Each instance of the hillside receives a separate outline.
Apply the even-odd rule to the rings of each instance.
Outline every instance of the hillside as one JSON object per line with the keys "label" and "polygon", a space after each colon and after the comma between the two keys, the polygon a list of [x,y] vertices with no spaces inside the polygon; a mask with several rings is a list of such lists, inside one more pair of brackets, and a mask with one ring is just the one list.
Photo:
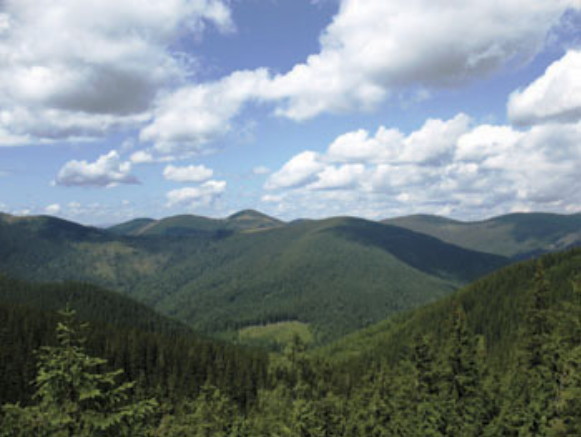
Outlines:
{"label": "hillside", "polygon": [[[248,228],[241,232],[199,232],[175,233],[168,227],[161,233],[161,224],[172,226],[185,220],[192,223],[191,215],[145,224],[152,227],[147,235],[127,236],[77,225],[77,232],[35,232],[33,224],[46,218],[29,218],[25,227],[18,221],[0,225],[0,246],[5,250],[0,262],[0,270],[21,278],[43,281],[52,280],[86,281],[123,292],[206,333],[223,335],[235,341],[241,328],[285,321],[303,322],[319,342],[333,339],[380,320],[394,313],[433,301],[449,293],[462,284],[506,264],[506,259],[462,249],[416,232],[354,218],[339,218],[298,222],[291,225],[264,228],[259,232],[250,232]],[[244,212],[228,219],[237,223],[257,220],[256,215]],[[70,223],[52,218],[51,229],[68,229]],[[209,219],[202,219],[204,223],[214,223]]]}
{"label": "hillside", "polygon": [[108,230],[116,234],[122,235],[141,236],[179,236],[192,235],[215,234],[224,233],[230,231],[248,231],[272,228],[284,224],[281,221],[256,211],[252,210],[244,210],[223,219],[215,219],[192,215],[180,215],[157,220],[143,218],[137,219],[108,228]]}
{"label": "hillside", "polygon": [[[445,336],[446,322],[459,304],[465,312],[470,330],[477,335],[482,336],[488,350],[488,359],[495,365],[501,367],[515,358],[515,352],[535,284],[535,272],[539,263],[535,260],[530,260],[509,266],[484,277],[472,283],[438,302],[399,315],[352,334],[316,352],[331,357],[340,362],[347,362],[356,367],[364,367],[369,365],[369,361],[387,360],[393,363],[400,359],[409,349],[415,338],[428,335],[433,337],[435,349],[446,341]],[[554,308],[562,307],[565,303],[574,301],[581,296],[575,296],[574,284],[581,288],[581,249],[577,248],[563,252],[546,255],[541,258],[547,281],[550,285],[550,297],[547,304]]]}
{"label": "hillside", "polygon": [[161,315],[149,307],[121,294],[97,287],[90,284],[70,282],[62,283],[31,283],[26,281],[13,279],[0,274],[0,302],[13,305],[23,305],[45,311],[57,312],[68,306],[74,308],[79,318],[94,323],[106,324],[128,329],[135,329],[146,332],[171,335],[193,335],[191,329],[181,322]]}
{"label": "hillside", "polygon": [[482,221],[470,222],[462,222],[442,217],[426,215],[417,215],[383,220],[382,223],[403,227],[418,232],[433,236],[443,241],[470,249],[520,259],[526,258],[549,252],[561,250],[581,244],[581,214],[564,215],[544,213],[517,213],[497,217]]}
{"label": "hillside", "polygon": [[[359,219],[339,218],[305,223],[258,233],[233,235],[228,239],[212,242],[195,263],[186,260],[172,266],[137,291],[152,289],[156,291],[155,304],[165,312],[192,323],[197,328],[212,332],[234,330],[247,326],[295,320],[310,324],[321,340],[333,338],[397,312],[437,299],[452,291],[460,284],[504,265],[506,261],[500,257],[488,256],[451,246],[432,238],[398,228],[392,228]],[[173,291],[164,285],[171,281],[183,281],[183,285]]]}
{"label": "hillside", "polygon": [[74,309],[80,321],[89,322],[86,346],[90,353],[108,359],[111,368],[123,368],[125,380],[138,380],[145,392],[172,399],[197,393],[205,381],[216,384],[244,405],[256,396],[256,390],[263,382],[267,361],[266,353],[250,350],[209,339],[195,333],[183,324],[158,314],[151,309],[122,295],[86,284],[72,283],[31,283],[0,276],[0,370],[0,403],[20,401],[28,402],[32,387],[29,382],[36,371],[36,350],[41,346],[55,344],[54,331],[59,317],[56,312],[68,306]]}

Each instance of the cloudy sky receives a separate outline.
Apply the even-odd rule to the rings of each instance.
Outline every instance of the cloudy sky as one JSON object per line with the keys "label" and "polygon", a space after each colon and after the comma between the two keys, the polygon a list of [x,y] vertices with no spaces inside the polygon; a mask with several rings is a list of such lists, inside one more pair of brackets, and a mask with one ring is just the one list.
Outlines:
{"label": "cloudy sky", "polygon": [[136,217],[159,217],[183,213],[220,217],[251,207],[284,219],[353,214],[374,219],[416,213],[434,213],[461,219],[479,219],[514,211],[550,211],[564,213],[581,212],[581,0],[39,0],[0,0],[0,211],[16,214],[50,214],[89,224],[113,223]]}

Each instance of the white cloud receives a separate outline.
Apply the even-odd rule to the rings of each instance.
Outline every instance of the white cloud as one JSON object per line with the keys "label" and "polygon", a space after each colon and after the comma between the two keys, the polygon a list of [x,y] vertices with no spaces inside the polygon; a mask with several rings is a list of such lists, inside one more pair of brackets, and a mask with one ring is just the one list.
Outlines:
{"label": "white cloud", "polygon": [[243,104],[262,94],[260,90],[267,80],[268,74],[266,70],[236,72],[218,82],[184,87],[158,101],[154,110],[154,118],[152,123],[144,128],[140,134],[140,139],[145,142],[150,142],[154,144],[154,151],[161,155],[173,155],[184,156],[200,154],[204,146],[230,131],[231,127],[230,121],[240,110]]}
{"label": "white cloud", "polygon": [[[9,112],[26,111],[37,123],[30,124],[17,115],[12,123],[0,123],[0,128],[14,135],[30,135],[37,138],[66,138],[78,136],[77,131],[87,131],[87,125],[92,125],[91,135],[100,135],[121,122],[135,123],[134,115],[147,113],[159,90],[185,78],[189,71],[182,61],[168,50],[172,42],[183,36],[185,31],[196,34],[203,30],[205,23],[212,23],[225,32],[233,27],[229,10],[221,0],[168,0],[164,1],[130,0],[119,2],[111,0],[19,0],[3,2],[0,20],[0,105]],[[63,118],[67,119],[68,129],[63,129],[59,122]],[[37,124],[43,127],[41,132],[28,131]],[[120,119],[113,122],[106,117]]]}
{"label": "white cloud", "polygon": [[139,164],[151,163],[156,162],[156,161],[153,155],[149,152],[145,150],[141,150],[135,152],[131,154],[130,158],[129,158],[132,163]]}
{"label": "white cloud", "polygon": [[398,159],[402,161],[415,162],[427,164],[433,163],[448,158],[450,154],[454,152],[455,145],[460,136],[467,131],[470,123],[470,118],[464,114],[459,114],[451,120],[444,121],[437,119],[428,119],[420,130],[414,132],[405,139],[401,153]]}
{"label": "white cloud", "polygon": [[210,180],[196,187],[189,187],[173,190],[166,194],[168,208],[180,205],[186,206],[192,208],[211,205],[214,202],[225,192],[227,184],[225,181]]}
{"label": "white cloud", "polygon": [[297,155],[287,162],[281,169],[270,176],[265,184],[265,188],[270,189],[289,188],[303,186],[316,180],[316,175],[325,168],[323,163],[321,162],[317,153],[310,151],[306,151]]}
{"label": "white cloud", "polygon": [[471,0],[434,3],[428,0],[342,0],[338,13],[320,37],[321,50],[287,72],[274,75],[266,70],[238,71],[216,82],[184,87],[157,102],[152,123],[141,131],[141,140],[153,142],[156,152],[167,155],[200,153],[204,146],[231,131],[233,120],[249,101],[274,103],[276,114],[295,120],[305,120],[321,114],[370,109],[394,93],[417,93],[418,97],[429,95],[431,87],[457,86],[511,65],[527,62],[540,51],[549,32],[569,7],[580,7],[577,0],[535,0],[535,7],[530,7],[529,0],[506,0],[501,3]]}
{"label": "white cloud", "polygon": [[281,195],[266,194],[261,197],[261,202],[268,203],[279,203],[283,201],[285,196]]}
{"label": "white cloud", "polygon": [[562,58],[556,61],[548,67],[544,74],[523,90],[518,90],[511,95],[508,104],[508,111],[510,119],[515,123],[525,125],[554,121],[571,122],[581,120],[581,71],[581,50],[569,50]]}
{"label": "white cloud", "polygon": [[271,171],[268,167],[264,166],[257,166],[252,169],[252,173],[255,175],[265,175],[270,173]]}
{"label": "white cloud", "polygon": [[62,208],[61,207],[60,205],[55,203],[47,206],[44,211],[48,214],[51,215],[55,215],[60,213]]}
{"label": "white cloud", "polygon": [[298,120],[309,118],[324,112],[336,112],[372,106],[385,98],[392,90],[409,86],[450,86],[483,76],[515,61],[527,62],[540,50],[547,34],[568,7],[580,7],[578,0],[537,0],[532,8],[528,0],[508,0],[501,2],[470,0],[433,3],[428,0],[342,0],[339,12],[321,36],[321,52],[309,57],[305,63],[296,65],[290,72],[275,76],[268,91],[268,97],[287,101],[277,109],[280,114]]}
{"label": "white cloud", "polygon": [[108,154],[100,156],[95,162],[91,163],[84,161],[73,160],[66,163],[59,172],[55,180],[55,184],[64,186],[111,187],[121,184],[135,184],[139,183],[136,177],[131,174],[131,163],[122,161],[117,151],[110,151]]}
{"label": "white cloud", "polygon": [[332,161],[341,162],[367,162],[384,161],[394,154],[400,148],[404,138],[402,133],[396,129],[388,129],[382,126],[377,131],[374,136],[370,136],[369,132],[362,129],[344,134],[335,139],[328,149],[328,156]]}
{"label": "white cloud", "polygon": [[277,203],[277,212],[291,216],[345,214],[360,214],[370,217],[381,217],[418,212],[444,214],[461,214],[467,218],[506,213],[515,209],[573,211],[581,209],[581,181],[578,170],[581,166],[581,122],[566,124],[545,124],[521,131],[509,126],[480,125],[472,126],[467,115],[460,114],[449,120],[429,120],[419,129],[406,135],[397,130],[380,127],[374,136],[363,130],[343,134],[330,144],[326,153],[304,152],[293,157],[267,181],[265,188],[272,192],[262,198],[263,203]]}
{"label": "white cloud", "polygon": [[205,181],[209,179],[213,176],[213,170],[201,165],[193,165],[182,167],[178,167],[171,165],[165,167],[163,174],[165,179],[178,182],[192,182],[196,183]]}
{"label": "white cloud", "polygon": [[347,164],[339,167],[331,166],[325,167],[317,176],[317,180],[311,184],[307,187],[312,190],[322,190],[345,189],[353,188],[358,184],[365,172],[365,166],[361,164]]}

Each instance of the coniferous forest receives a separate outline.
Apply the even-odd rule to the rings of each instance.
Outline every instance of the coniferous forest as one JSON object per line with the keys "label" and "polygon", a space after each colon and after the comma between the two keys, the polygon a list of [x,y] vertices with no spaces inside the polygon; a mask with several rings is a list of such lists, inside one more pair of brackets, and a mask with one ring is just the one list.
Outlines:
{"label": "coniferous forest", "polygon": [[0,0],[0,437],[581,437],[581,26],[581,0]]}
{"label": "coniferous forest", "polygon": [[[2,435],[7,436],[148,436],[572,436],[581,434],[581,249],[573,249],[512,265],[483,278],[436,303],[403,313],[322,347],[309,348],[296,336],[279,354],[195,336],[187,327],[147,312],[147,307],[131,308],[133,301],[95,288],[92,293],[74,293],[82,284],[34,284],[3,278],[3,290],[21,290],[12,296],[28,293],[30,303],[45,293],[63,294],[69,302],[58,314],[41,304],[24,305],[5,291],[1,308]],[[100,304],[115,299],[110,305],[115,311]],[[139,314],[136,321],[125,316]]]}

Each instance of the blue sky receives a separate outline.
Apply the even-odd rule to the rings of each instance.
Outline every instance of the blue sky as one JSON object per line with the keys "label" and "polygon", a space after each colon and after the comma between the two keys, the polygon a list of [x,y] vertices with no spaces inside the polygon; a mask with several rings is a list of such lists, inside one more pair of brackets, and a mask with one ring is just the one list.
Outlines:
{"label": "blue sky", "polygon": [[568,213],[581,212],[581,4],[580,0],[467,0],[436,3],[426,0],[140,0],[8,0],[0,1],[0,211],[18,215],[49,214],[89,224],[109,224],[137,217],[160,217],[185,213],[221,217],[251,207],[284,219],[353,215],[376,219],[416,213],[431,213],[472,220],[517,211],[548,211]]}

